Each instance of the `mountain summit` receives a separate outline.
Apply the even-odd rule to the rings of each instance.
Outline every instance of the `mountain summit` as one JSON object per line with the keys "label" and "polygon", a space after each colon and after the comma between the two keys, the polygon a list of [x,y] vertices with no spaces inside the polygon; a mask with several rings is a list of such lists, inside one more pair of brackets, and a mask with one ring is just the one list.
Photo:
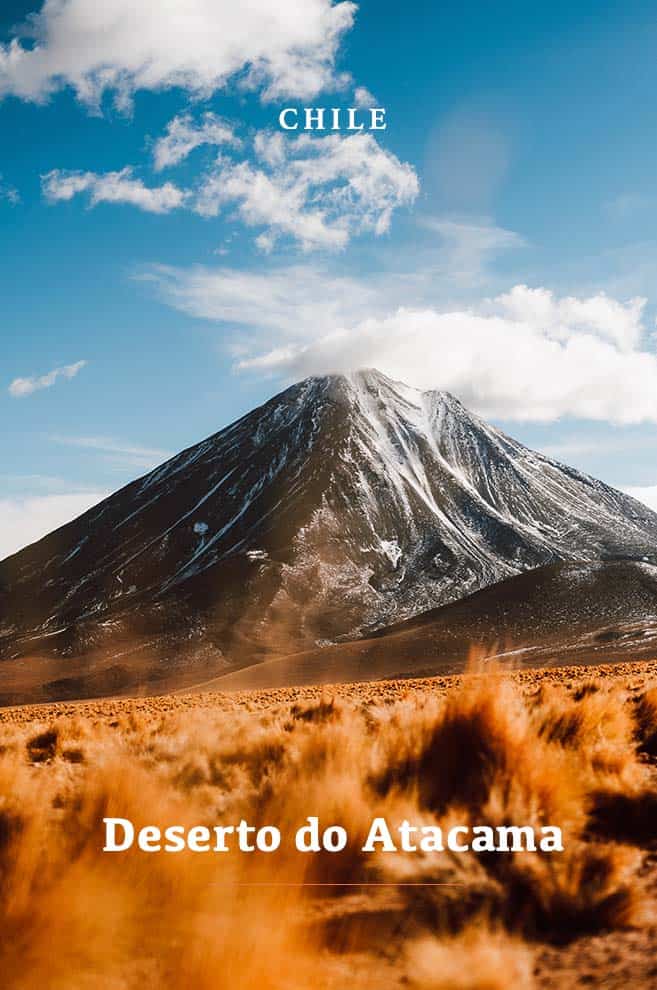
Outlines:
{"label": "mountain summit", "polygon": [[202,645],[228,665],[244,663],[269,651],[286,652],[340,637],[355,637],[452,601],[523,571],[558,562],[627,559],[657,562],[657,515],[630,497],[519,444],[472,413],[447,392],[416,390],[372,370],[352,374],[309,378],[289,388],[225,429],[183,452],[44,539],[0,563],[0,657],[78,655],[120,641],[141,644],[166,641],[167,656]]}

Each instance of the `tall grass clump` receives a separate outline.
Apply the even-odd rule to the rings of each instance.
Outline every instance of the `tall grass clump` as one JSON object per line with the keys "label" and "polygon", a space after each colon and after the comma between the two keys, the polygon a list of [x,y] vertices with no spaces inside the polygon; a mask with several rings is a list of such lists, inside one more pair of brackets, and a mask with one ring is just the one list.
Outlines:
{"label": "tall grass clump", "polygon": [[[622,690],[594,685],[576,693],[559,684],[526,689],[492,669],[472,673],[448,691],[404,685],[382,705],[373,686],[363,685],[359,699],[348,701],[328,693],[312,700],[274,696],[266,703],[249,699],[227,710],[204,705],[130,710],[115,717],[74,716],[0,724],[0,972],[6,989],[86,990],[90,987],[303,990],[307,988],[410,986],[423,990],[529,990],[537,944],[561,944],[584,934],[644,925],[650,905],[641,882],[642,843],[653,838],[657,801],[645,755],[656,726],[652,694],[635,704]],[[361,848],[372,819],[381,815],[393,826],[406,819],[419,825],[558,826],[563,832],[564,852],[363,853]],[[280,827],[284,840],[276,854],[103,853],[102,817],[123,817],[141,825],[270,824]],[[345,851],[307,855],[294,849],[293,834],[309,815],[344,827],[351,838]]]}

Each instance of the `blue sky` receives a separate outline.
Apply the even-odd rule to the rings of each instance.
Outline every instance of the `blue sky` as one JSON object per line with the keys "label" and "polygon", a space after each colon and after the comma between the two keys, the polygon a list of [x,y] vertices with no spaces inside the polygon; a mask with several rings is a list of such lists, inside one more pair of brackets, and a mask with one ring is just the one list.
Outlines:
{"label": "blue sky", "polygon": [[[176,451],[217,430],[297,377],[371,364],[421,387],[445,387],[520,439],[657,504],[657,362],[655,336],[657,269],[657,16],[649,3],[456,4],[411,1],[403,10],[391,2],[333,3],[328,0],[256,0],[247,13],[222,0],[144,2],[69,0],[43,6],[11,0],[0,12],[0,212],[3,291],[0,471],[0,556],[15,550]],[[282,134],[276,120],[282,106],[354,106],[385,106],[389,128],[375,135]]]}

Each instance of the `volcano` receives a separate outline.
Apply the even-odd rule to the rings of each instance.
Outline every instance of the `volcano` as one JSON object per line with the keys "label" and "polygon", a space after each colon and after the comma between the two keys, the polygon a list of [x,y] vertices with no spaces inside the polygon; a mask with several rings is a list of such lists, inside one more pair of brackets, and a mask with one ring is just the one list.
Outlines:
{"label": "volcano", "polygon": [[360,637],[455,601],[523,572],[563,562],[636,561],[657,565],[657,515],[636,500],[518,443],[471,412],[448,392],[415,390],[374,370],[306,379],[108,498],[74,521],[0,563],[0,678],[5,664],[23,658],[68,659],[70,670],[83,670],[74,660],[91,656],[115,659],[142,651],[165,665],[190,663],[194,657],[228,670],[268,657]]}

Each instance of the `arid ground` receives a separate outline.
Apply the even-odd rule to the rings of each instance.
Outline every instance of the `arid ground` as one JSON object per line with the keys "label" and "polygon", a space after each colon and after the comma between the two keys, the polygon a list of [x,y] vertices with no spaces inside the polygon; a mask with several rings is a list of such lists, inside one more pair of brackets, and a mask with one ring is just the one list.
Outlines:
{"label": "arid ground", "polygon": [[[408,987],[423,990],[490,990],[657,985],[657,661],[506,673],[485,666],[466,676],[273,690],[239,694],[206,693],[57,704],[0,710],[0,972],[6,989],[168,988],[285,990]],[[372,817],[423,824],[558,825],[564,830],[564,853],[363,853],[359,850]],[[102,853],[104,815],[128,818],[136,825],[277,824],[285,838],[278,853]],[[307,855],[296,852],[290,838],[309,814],[346,827],[352,840],[343,853]]]}

